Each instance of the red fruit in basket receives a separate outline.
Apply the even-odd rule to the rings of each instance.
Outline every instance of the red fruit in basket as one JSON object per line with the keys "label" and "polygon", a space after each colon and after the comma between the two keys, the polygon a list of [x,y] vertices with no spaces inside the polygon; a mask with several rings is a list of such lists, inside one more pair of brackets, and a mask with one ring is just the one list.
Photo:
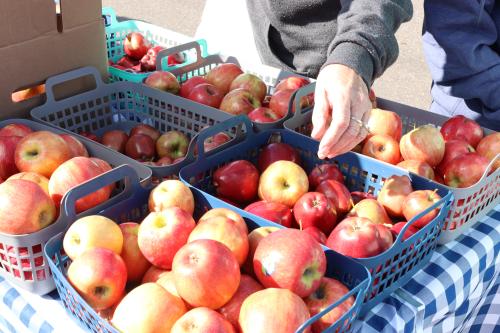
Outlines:
{"label": "red fruit in basket", "polygon": [[299,230],[293,229],[282,229],[268,235],[260,241],[255,252],[253,261],[254,271],[259,281],[267,288],[281,288],[288,289],[301,297],[306,297],[316,290],[326,270],[326,257],[320,244],[311,236]]}
{"label": "red fruit in basket", "polygon": [[352,199],[350,192],[344,184],[334,180],[329,179],[322,182],[316,187],[316,191],[325,194],[327,198],[329,198],[334,205],[338,216],[340,216],[345,214],[349,212],[354,205]]}
{"label": "red fruit in basket", "polygon": [[217,147],[231,140],[231,138],[228,134],[221,132],[222,133],[218,133],[215,135],[206,139],[204,143],[204,148],[206,152],[216,148]]}
{"label": "red fruit in basket", "polygon": [[159,52],[165,49],[164,47],[160,46],[155,46],[150,48],[149,48],[146,54],[141,58],[140,63],[141,71],[146,72],[155,71],[156,69],[156,63],[157,57]]}
{"label": "red fruit in basket", "polygon": [[444,174],[445,167],[450,161],[459,156],[471,152],[475,152],[475,149],[465,141],[461,140],[450,140],[445,142],[445,153],[443,159],[437,167],[436,165],[436,169],[440,174]]}
{"label": "red fruit in basket", "polygon": [[172,165],[174,160],[168,156],[163,156],[165,157],[162,157],[155,162],[155,166],[167,166]]}
{"label": "red fruit in basket", "polygon": [[338,167],[334,164],[330,163],[326,163],[315,166],[309,175],[309,179],[310,189],[314,189],[323,181],[328,179],[332,179],[342,183],[344,183],[344,177],[342,173]]}
{"label": "red fruit in basket", "polygon": [[400,116],[396,113],[391,111],[384,110],[377,108],[371,109],[371,111],[367,126],[370,130],[369,136],[376,135],[387,135],[391,137],[398,142],[400,141],[402,134],[402,121]]}
{"label": "red fruit in basket", "polygon": [[72,154],[72,157],[81,156],[87,157],[89,156],[88,152],[86,148],[83,144],[82,142],[72,135],[68,134],[60,134],[60,136],[64,139],[68,146]]}
{"label": "red fruit in basket", "polygon": [[[405,222],[399,222],[394,224],[391,228],[391,231],[393,234],[395,240],[403,228],[408,222],[404,221]],[[410,225],[403,236],[403,240],[406,240],[419,231],[419,229],[413,225]]]}
{"label": "red fruit in basket", "polygon": [[229,92],[230,86],[233,80],[238,76],[244,72],[241,69],[238,65],[231,63],[224,63],[220,64],[209,71],[206,75],[206,80],[210,83],[219,88],[219,89],[225,96]]}
{"label": "red fruit in basket", "polygon": [[182,83],[179,94],[181,97],[188,98],[189,95],[193,88],[200,84],[207,83],[209,82],[203,77],[201,76],[193,76],[187,80],[183,83]]}
{"label": "red fruit in basket", "polygon": [[368,199],[375,199],[376,201],[377,197],[372,193],[362,192],[358,191],[350,192],[353,202],[354,205],[361,201],[361,200]]}
{"label": "red fruit in basket", "polygon": [[172,328],[171,333],[200,333],[207,332],[230,333],[235,333],[235,330],[231,323],[227,320],[218,312],[205,307],[198,307],[190,310],[179,319],[175,323]]}
{"label": "red fruit in basket", "polygon": [[263,101],[267,93],[267,88],[266,84],[262,80],[262,79],[255,75],[250,73],[242,73],[235,78],[231,83],[230,87],[230,91],[241,88],[250,92],[259,102]]}
{"label": "red fruit in basket", "polygon": [[223,111],[230,114],[236,115],[247,114],[256,108],[261,106],[260,101],[248,91],[240,88],[238,88],[227,93],[222,100],[219,108]]}
{"label": "red fruit in basket", "polygon": [[64,140],[58,135],[48,131],[37,131],[27,135],[17,144],[15,152],[15,162],[18,170],[22,172],[35,172],[41,174],[45,177],[50,178],[55,169],[59,167],[63,163],[71,158],[72,154],[70,149]]}
{"label": "red fruit in basket", "polygon": [[31,181],[39,185],[49,196],[48,185],[49,179],[39,174],[32,172],[20,172],[22,173],[17,173],[9,177],[7,180],[16,179],[22,179],[26,180]]}
{"label": "red fruit in basket", "polygon": [[120,256],[121,256],[126,266],[128,281],[140,282],[144,275],[151,265],[149,261],[144,256],[140,250],[138,240],[139,223],[127,222],[119,224],[119,226],[123,235],[123,245]]}
{"label": "red fruit in basket", "polygon": [[321,244],[324,245],[326,244],[327,238],[325,234],[319,229],[318,228],[313,226],[314,227],[308,227],[304,229],[302,229],[302,232],[304,232],[308,234]]}
{"label": "red fruit in basket", "polygon": [[190,189],[185,184],[178,180],[170,179],[163,181],[151,191],[148,201],[148,207],[151,212],[164,210],[170,207],[177,207],[182,209],[191,215],[194,213],[194,199]]}
{"label": "red fruit in basket", "polygon": [[245,221],[241,215],[234,211],[230,209],[224,208],[215,208],[206,212],[199,220],[199,222],[216,217],[223,217],[227,218],[233,222],[240,230],[242,234],[248,234],[248,229]]}
{"label": "red fruit in basket", "polygon": [[244,160],[237,160],[221,167],[216,170],[213,175],[213,183],[216,189],[217,194],[221,195],[231,200],[242,203],[250,201],[256,197],[259,183],[259,173],[255,166],[249,162]]}
{"label": "red fruit in basket", "polygon": [[257,201],[247,206],[244,210],[260,217],[281,225],[285,227],[292,227],[293,220],[293,216],[291,211],[289,207],[283,204],[274,202],[261,201]]}
{"label": "red fruit in basket", "polygon": [[310,83],[309,79],[304,78],[295,76],[291,76],[281,80],[275,87],[274,92],[276,93],[277,91],[291,89],[289,90],[294,90],[294,91],[300,88],[309,84]]}
{"label": "red fruit in basket", "polygon": [[[95,161],[95,158],[79,157],[74,157],[59,166],[54,172],[49,180],[49,192],[57,208],[59,205],[61,200],[65,193],[74,187],[95,177],[105,172],[104,171],[103,167]],[[95,192],[77,200],[76,203],[76,212],[79,213],[89,209],[109,199],[111,193],[112,185],[100,189]]]}
{"label": "red fruit in basket", "polygon": [[9,124],[0,129],[0,137],[9,136],[14,136],[23,137],[27,135],[32,132],[33,132],[31,128],[26,125],[22,124],[17,124],[13,123],[15,124]]}
{"label": "red fruit in basket", "polygon": [[45,191],[37,184],[31,181],[20,179],[11,179],[0,184],[0,232],[13,235],[33,233],[48,226],[56,220],[56,209],[54,204]]}
{"label": "red fruit in basket", "polygon": [[167,60],[167,62],[169,66],[173,66],[181,64],[185,62],[186,61],[184,53],[180,52],[178,53],[176,53],[168,55]]}
{"label": "red fruit in basket", "polygon": [[253,260],[255,252],[261,240],[266,237],[271,233],[282,229],[278,228],[280,227],[269,226],[265,227],[260,227],[253,230],[248,234],[249,246],[249,252],[246,261],[242,269],[249,274],[253,275]]}
{"label": "red fruit in basket", "polygon": [[15,153],[18,143],[23,139],[19,136],[6,136],[4,137],[0,137],[0,178],[5,179],[18,172],[15,161]]}
{"label": "red fruit in basket", "polygon": [[153,140],[148,135],[142,134],[134,134],[136,135],[131,135],[126,144],[125,149],[125,154],[130,157],[134,159],[143,161],[150,160],[154,157],[156,152],[155,149],[155,144]]}
{"label": "red fruit in basket", "polygon": [[[332,304],[333,304],[339,300],[345,295],[349,293],[349,289],[339,281],[335,279],[324,277],[321,281],[321,283],[317,290],[304,300],[312,316],[324,311]],[[339,320],[341,316],[348,312],[353,305],[355,300],[353,296],[351,296],[342,303],[325,314],[312,324],[312,333],[320,333],[324,331]]]}
{"label": "red fruit in basket", "polygon": [[109,308],[118,302],[124,293],[127,279],[127,272],[125,264],[120,256],[110,250],[102,248],[94,248],[86,251],[72,261],[68,269],[68,280],[77,291],[92,308],[98,310]]}
{"label": "red fruit in basket", "polygon": [[463,140],[470,144],[474,149],[483,137],[483,130],[479,124],[473,120],[469,119],[462,115],[458,115],[449,119],[442,125],[441,129],[441,133],[445,141],[453,140],[454,139],[459,140]]}
{"label": "red fruit in basket", "polygon": [[355,258],[369,258],[380,254],[387,250],[387,240],[389,236],[392,237],[391,233],[388,228],[380,228],[367,218],[361,217],[348,217],[339,223],[332,232],[328,238],[326,246],[344,255]]}
{"label": "red fruit in basket", "polygon": [[390,248],[393,244],[394,240],[391,230],[392,224],[375,224],[378,229],[380,236],[382,247],[386,249],[386,250]]}
{"label": "red fruit in basket", "polygon": [[334,205],[323,193],[317,192],[308,192],[299,198],[293,207],[293,211],[295,220],[300,227],[300,229],[305,229],[309,227],[316,227],[326,234],[329,234],[333,229],[337,221],[337,216]]}
{"label": "red fruit in basket", "polygon": [[407,160],[401,162],[397,164],[397,166],[426,178],[433,180],[435,178],[435,174],[434,171],[431,166],[427,163],[423,161],[413,160]]}
{"label": "red fruit in basket", "polygon": [[[310,316],[308,308],[300,297],[286,289],[273,288],[269,288],[254,293],[247,298],[243,303],[240,311],[239,324],[243,333],[251,332],[256,333],[283,332],[296,332],[299,327],[308,320]],[[304,332],[311,332],[307,328]]]}
{"label": "red fruit in basket", "polygon": [[378,195],[377,201],[383,206],[385,210],[390,216],[395,217],[403,217],[402,205],[406,196],[410,194],[413,190],[409,177],[405,176],[401,176],[393,175],[385,180],[383,185]]}
{"label": "red fruit in basket", "polygon": [[183,133],[179,131],[171,130],[161,135],[156,142],[156,151],[159,157],[169,156],[172,159],[176,159],[185,156],[187,152],[189,144],[189,140],[187,136]]}
{"label": "red fruit in basket", "polygon": [[[407,221],[409,221],[417,215],[433,205],[437,202],[441,200],[441,196],[434,191],[428,190],[419,190],[413,192],[406,197],[403,203],[403,214]],[[422,228],[434,219],[438,214],[440,209],[441,208],[437,207],[425,215],[414,222],[413,225],[418,228]]]}
{"label": "red fruit in basket", "polygon": [[151,43],[145,38],[145,36],[138,32],[130,32],[124,40],[124,50],[125,54],[133,59],[138,60],[142,59],[146,54],[151,47]]}
{"label": "red fruit in basket", "polygon": [[364,199],[357,203],[349,213],[348,216],[354,216],[366,218],[376,224],[391,224],[391,221],[384,208],[377,200],[373,199]]}
{"label": "red fruit in basket", "polygon": [[215,86],[211,84],[207,83],[201,83],[192,88],[187,98],[194,101],[204,105],[210,106],[218,109],[224,97],[224,96],[219,89]]}
{"label": "red fruit in basket", "polygon": [[99,143],[101,142],[99,137],[96,135],[95,134],[83,131],[84,132],[79,132],[78,134],[91,140]]}
{"label": "red fruit in basket", "polygon": [[[500,152],[500,133],[496,132],[484,137],[479,143],[477,147],[477,153],[482,156],[486,158],[491,162]],[[496,169],[500,168],[500,159],[495,162],[493,166],[492,171],[496,170]]]}
{"label": "red fruit in basket", "polygon": [[131,57],[127,56],[123,56],[123,57],[119,59],[115,65],[111,65],[114,67],[123,70],[131,69],[140,64],[139,61],[140,60],[132,59]]}
{"label": "red fruit in basket", "polygon": [[150,282],[156,282],[162,278],[168,275],[168,273],[172,273],[171,272],[170,270],[166,270],[153,266],[149,266],[151,267],[147,270],[142,279],[141,284],[144,284]]}
{"label": "red fruit in basket", "polygon": [[255,108],[255,109],[248,113],[248,118],[249,117],[251,121],[258,123],[271,123],[276,121],[280,119],[280,118],[274,111],[267,107],[261,107]]}
{"label": "red fruit in basket", "polygon": [[447,163],[444,167],[443,177],[446,185],[453,187],[463,188],[472,186],[478,182],[486,171],[489,164],[489,160],[482,156],[476,153],[466,153],[455,158]]}
{"label": "red fruit in basket", "polygon": [[178,94],[180,89],[180,85],[176,77],[172,73],[163,71],[154,71],[144,80],[144,84],[148,86],[156,89],[174,94]]}
{"label": "red fruit in basket", "polygon": [[156,142],[160,136],[161,135],[159,131],[155,128],[149,125],[145,124],[138,124],[131,129],[130,133],[130,137],[136,134],[142,134],[150,136],[153,141]]}
{"label": "red fruit in basket", "polygon": [[400,144],[400,148],[401,154],[404,160],[413,160],[424,161],[432,167],[436,166],[440,163],[444,156],[445,146],[445,141],[438,128],[432,125],[425,125],[417,128],[404,135],[401,139]]}
{"label": "red fruit in basket", "polygon": [[290,89],[285,89],[274,92],[269,103],[269,108],[271,109],[281,118],[285,117],[288,113],[290,100],[292,96],[295,91]]}
{"label": "red fruit in basket", "polygon": [[258,167],[261,173],[270,165],[274,162],[284,160],[293,162],[300,166],[301,160],[300,155],[295,148],[285,143],[278,142],[269,144],[262,148],[259,154],[258,161]]}
{"label": "red fruit in basket", "polygon": [[386,135],[374,135],[367,139],[363,146],[362,154],[386,162],[390,164],[396,164],[400,162],[401,158],[400,154],[400,150],[398,142],[390,136]]}
{"label": "red fruit in basket", "polygon": [[129,137],[124,131],[120,130],[110,130],[112,131],[108,131],[103,135],[101,143],[106,146],[112,149],[121,153],[125,153],[125,147]]}

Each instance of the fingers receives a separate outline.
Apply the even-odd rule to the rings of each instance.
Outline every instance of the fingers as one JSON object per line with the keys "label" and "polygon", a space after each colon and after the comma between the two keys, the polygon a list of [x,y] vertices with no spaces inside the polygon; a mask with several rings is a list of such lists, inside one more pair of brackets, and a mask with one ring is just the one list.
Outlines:
{"label": "fingers", "polygon": [[[351,110],[353,115],[348,129],[344,135],[340,139],[333,152],[327,157],[330,158],[347,152],[352,150],[356,145],[363,141],[368,134],[368,130],[366,126],[369,116],[370,111],[365,112],[359,108],[355,110]],[[359,117],[360,112],[364,112]],[[353,120],[354,119],[359,119],[359,121]]]}
{"label": "fingers", "polygon": [[321,140],[331,121],[330,114],[330,108],[327,99],[325,91],[317,86],[314,97],[315,101],[312,117],[313,131],[312,129],[311,137],[316,140]]}
{"label": "fingers", "polygon": [[323,136],[320,143],[318,153],[318,157],[322,159],[332,155],[335,151],[336,146],[343,135],[352,136],[356,137],[357,133],[353,133],[352,130],[347,131],[349,127],[351,114],[350,105],[350,98],[341,94],[335,93],[327,97],[332,109],[332,120],[329,127]]}

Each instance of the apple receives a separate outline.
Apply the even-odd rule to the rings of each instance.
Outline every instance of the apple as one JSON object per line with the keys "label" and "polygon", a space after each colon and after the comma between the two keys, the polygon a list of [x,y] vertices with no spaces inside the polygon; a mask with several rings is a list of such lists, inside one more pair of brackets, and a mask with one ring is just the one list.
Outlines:
{"label": "apple", "polygon": [[294,91],[300,88],[309,84],[310,80],[305,78],[294,76],[290,76],[279,81],[274,90],[275,93],[281,90],[285,90],[289,89]]}
{"label": "apple", "polygon": [[344,183],[344,177],[342,173],[338,167],[334,164],[328,163],[324,163],[314,167],[312,171],[309,174],[309,178],[310,189],[314,189],[323,181],[329,179],[335,180],[341,183]]}
{"label": "apple", "polygon": [[302,232],[304,232],[308,234],[321,244],[324,245],[326,244],[327,238],[325,234],[319,229],[317,227],[311,226],[313,227],[308,227],[304,229],[302,229]]}
{"label": "apple", "polygon": [[211,309],[204,307],[198,307],[190,310],[179,319],[177,321],[172,328],[171,333],[203,333],[207,332],[228,333],[234,333],[236,332],[232,324],[228,321],[219,313]]}
{"label": "apple", "polygon": [[[494,160],[496,156],[500,154],[500,133],[496,132],[484,137],[479,143],[476,148],[478,154],[488,159],[490,162]],[[494,171],[500,167],[500,158],[493,165],[492,171]]]}
{"label": "apple", "polygon": [[[99,162],[97,158],[79,157],[75,157],[60,165],[53,173],[49,181],[49,193],[58,208],[64,194],[72,188],[104,173],[103,165]],[[75,204],[75,208],[77,213],[83,212],[104,202],[109,199],[114,185],[111,184],[83,197],[77,200]]]}
{"label": "apple", "polygon": [[72,135],[68,134],[60,134],[60,137],[64,139],[68,146],[71,152],[71,156],[74,157],[79,156],[83,156],[87,157],[89,156],[88,152],[86,148],[83,144],[82,142]]}
{"label": "apple", "polygon": [[143,255],[151,263],[159,268],[168,269],[172,269],[172,262],[178,250],[188,241],[188,237],[195,227],[195,222],[190,214],[183,210],[177,207],[170,207],[158,212],[152,212],[141,222],[138,232],[138,245]]}
{"label": "apple", "polygon": [[155,144],[153,140],[148,135],[142,134],[135,134],[130,136],[126,143],[125,148],[125,154],[130,157],[137,160],[141,161],[145,161],[150,160],[155,156]]}
{"label": "apple", "polygon": [[241,230],[229,217],[217,216],[200,221],[192,231],[188,239],[188,243],[200,239],[209,239],[217,241],[227,246],[234,255],[240,266],[244,263],[248,254],[249,246],[247,233],[242,232]]}
{"label": "apple", "polygon": [[329,198],[334,205],[338,216],[341,216],[348,213],[354,205],[350,192],[344,184],[335,180],[329,179],[323,181],[316,187],[316,191],[325,194],[327,198]]}
{"label": "apple", "polygon": [[156,63],[157,57],[159,52],[165,49],[164,47],[160,46],[155,46],[150,48],[149,48],[146,53],[140,60],[140,65],[141,71],[146,72],[155,71],[156,69]]}
{"label": "apple", "polygon": [[256,108],[248,113],[248,117],[249,117],[251,121],[258,123],[271,123],[275,122],[280,119],[281,119],[274,111],[267,107],[262,106]]}
{"label": "apple", "polygon": [[262,239],[258,245],[253,258],[254,271],[258,279],[265,288],[283,288],[288,289],[301,297],[307,297],[318,287],[321,279],[324,275],[326,270],[326,257],[320,244],[311,236],[299,230],[293,229],[282,229],[268,235],[268,236]]}
{"label": "apple", "polygon": [[163,71],[154,71],[144,80],[144,84],[148,86],[156,89],[174,94],[178,94],[180,89],[180,85],[176,77],[172,73]]}
{"label": "apple", "polygon": [[475,152],[475,149],[465,141],[461,140],[450,140],[445,142],[445,153],[443,158],[439,165],[436,166],[436,169],[440,174],[444,174],[445,167],[450,161],[459,156],[471,152]]}
{"label": "apple", "polygon": [[138,124],[131,129],[130,133],[130,137],[136,134],[142,134],[150,136],[153,141],[156,142],[160,136],[161,135],[159,131],[155,128],[149,125],[145,124]]}
{"label": "apple", "polygon": [[299,198],[307,192],[309,187],[308,177],[304,170],[298,165],[295,163],[290,161],[280,160],[269,165],[261,175],[259,182],[258,191],[259,198],[262,200],[280,203],[288,206],[289,207],[293,207]]}
{"label": "apple", "polygon": [[101,142],[99,137],[96,135],[95,134],[84,131],[80,132],[78,134],[91,140],[99,143]]}
{"label": "apple", "polygon": [[56,209],[54,204],[51,199],[43,189],[37,184],[31,181],[20,179],[11,179],[0,184],[0,232],[13,235],[33,233],[44,228],[54,222],[56,218]]}
{"label": "apple", "polygon": [[271,164],[277,161],[284,160],[290,161],[300,165],[301,161],[300,155],[295,148],[285,143],[278,142],[269,144],[263,147],[260,152],[258,158],[258,162],[257,164],[260,172],[262,172]]}
{"label": "apple", "polygon": [[23,138],[19,136],[6,136],[4,137],[0,137],[0,178],[5,179],[18,172],[15,161],[15,154],[16,148],[18,144]]}
{"label": "apple", "polygon": [[19,123],[13,123],[7,125],[0,129],[0,137],[8,136],[14,136],[23,137],[33,132],[33,131],[29,126]]}
{"label": "apple", "polygon": [[194,76],[183,82],[180,89],[179,94],[181,97],[188,98],[189,95],[193,88],[200,84],[207,83],[209,82],[203,77],[201,76]]}
{"label": "apple", "polygon": [[183,157],[186,155],[189,144],[189,140],[185,134],[179,131],[171,130],[161,135],[156,142],[156,151],[158,156],[162,157],[167,156],[175,160],[176,158]]}
{"label": "apple", "polygon": [[[311,295],[304,300],[308,308],[311,315],[312,316],[316,315],[324,311],[332,304],[340,300],[345,295],[349,293],[349,289],[339,281],[333,278],[323,277],[319,286]],[[344,314],[348,312],[353,305],[355,300],[352,295],[343,302],[325,314],[312,324],[312,333],[320,333],[326,331],[329,327],[337,322]]]}
{"label": "apple", "polygon": [[18,170],[22,172],[36,172],[50,179],[53,172],[63,163],[71,158],[72,154],[70,149],[64,140],[58,135],[48,131],[38,131],[29,134],[19,141],[16,147],[15,154],[15,163]]}
{"label": "apple", "polygon": [[393,236],[388,228],[380,228],[367,218],[361,217],[348,217],[337,225],[328,238],[326,246],[337,252],[350,257],[357,258],[367,258],[379,255],[388,249],[386,239]]}
{"label": "apple", "polygon": [[207,83],[201,83],[192,88],[187,98],[201,104],[210,106],[215,108],[219,108],[224,97],[221,91],[215,86],[211,84]]}
{"label": "apple", "polygon": [[218,168],[213,174],[212,182],[215,187],[217,194],[236,202],[242,203],[247,202],[255,198],[259,184],[259,173],[256,167],[251,163],[245,160],[237,160]]}
{"label": "apple", "polygon": [[222,100],[219,108],[223,111],[230,114],[236,115],[247,114],[256,108],[261,106],[261,102],[248,91],[240,88],[232,90],[226,94]]}
{"label": "apple", "polygon": [[450,161],[444,166],[443,177],[446,185],[453,187],[464,188],[472,186],[478,182],[486,171],[490,161],[486,158],[476,153],[467,153],[457,157]]}
{"label": "apple", "polygon": [[202,306],[214,309],[218,309],[229,301],[235,293],[240,283],[240,271],[238,262],[232,252],[224,245],[220,242],[208,239],[201,239],[188,243],[179,250],[174,258],[172,268],[174,275],[176,288],[180,296],[193,307],[198,307]]}
{"label": "apple", "polygon": [[275,92],[272,96],[269,103],[269,108],[271,109],[281,118],[285,117],[288,113],[290,100],[295,91],[290,89],[283,89]]}
{"label": "apple", "polygon": [[[417,215],[437,202],[441,200],[441,197],[435,191],[427,190],[418,190],[409,194],[405,199],[403,203],[403,214],[407,221],[409,221]],[[440,209],[441,208],[437,207],[422,217],[415,221],[414,221],[412,225],[418,228],[422,228],[430,222],[439,214]]]}
{"label": "apple", "polygon": [[423,161],[415,160],[404,160],[406,161],[398,162],[397,166],[414,173],[421,176],[429,179],[434,180],[435,176],[435,174],[433,168],[427,163]]}
{"label": "apple", "polygon": [[401,138],[400,145],[401,154],[404,160],[413,160],[424,161],[432,167],[437,166],[442,160],[444,156],[445,146],[445,141],[439,130],[434,125],[423,125],[413,130],[406,134]]}
{"label": "apple", "polygon": [[67,276],[70,283],[90,306],[96,310],[100,310],[108,308],[117,303],[123,295],[127,279],[127,272],[125,264],[120,256],[111,250],[104,248],[91,248],[82,253],[72,261],[68,268]]}
{"label": "apple", "polygon": [[240,88],[249,91],[259,102],[263,101],[267,93],[267,88],[266,84],[262,80],[262,79],[255,75],[250,73],[242,73],[235,78],[231,83],[229,90],[231,91]]}
{"label": "apple", "polygon": [[351,194],[352,200],[354,205],[361,201],[361,200],[368,199],[377,199],[377,197],[372,193],[363,192],[357,191],[352,191]]}
{"label": "apple", "polygon": [[449,119],[445,122],[443,124],[440,131],[445,141],[453,140],[454,139],[463,140],[470,144],[475,149],[483,137],[483,130],[479,124],[473,120],[469,119],[462,115],[458,115]]}
{"label": "apple", "polygon": [[223,132],[220,132],[211,137],[207,138],[204,143],[204,149],[206,152],[216,148],[217,147],[231,140],[231,137],[227,134]]}
{"label": "apple", "polygon": [[48,184],[49,180],[45,177],[39,174],[32,172],[20,172],[22,173],[17,173],[9,177],[7,180],[18,179],[22,179],[26,180],[31,181],[37,184],[50,196],[48,189]]}
{"label": "apple", "polygon": [[[403,228],[408,222],[402,221],[404,222],[399,222],[394,224],[391,228],[391,231],[393,234],[395,240]],[[412,224],[407,229],[404,235],[403,236],[403,240],[405,240],[409,238],[419,231],[419,230],[416,226]]]}
{"label": "apple", "polygon": [[[155,281],[151,282],[155,282],[161,286],[167,291],[174,296],[180,300],[184,302],[178,293],[176,288],[175,286],[175,282],[174,273],[171,271],[166,271]],[[186,302],[186,308],[188,308],[188,304]]]}
{"label": "apple", "polygon": [[160,280],[163,277],[172,272],[169,270],[162,269],[155,266],[151,265],[145,273],[143,277],[141,282],[142,284],[150,282],[156,282]]}
{"label": "apple", "polygon": [[404,200],[413,190],[409,177],[405,176],[401,176],[393,175],[385,180],[383,185],[378,195],[377,201],[380,203],[388,214],[393,217],[403,217],[402,206]]}
{"label": "apple", "polygon": [[129,57],[135,60],[140,60],[146,55],[148,51],[151,47],[151,43],[139,32],[131,32],[125,37],[123,46],[125,54]]}
{"label": "apple", "polygon": [[238,321],[241,307],[245,299],[252,294],[258,291],[263,290],[263,286],[256,281],[251,277],[249,275],[241,274],[240,283],[236,292],[231,299],[231,300],[218,310],[235,328],[239,328],[239,324]]}
{"label": "apple", "polygon": [[176,53],[168,55],[167,60],[167,62],[169,66],[173,66],[181,64],[185,62],[186,60],[185,54],[183,52],[180,52]]}
{"label": "apple", "polygon": [[199,219],[199,223],[206,220],[216,217],[224,217],[229,219],[233,223],[237,226],[241,233],[247,235],[248,233],[248,229],[245,221],[241,215],[234,211],[226,208],[214,208],[201,215],[203,216]]}
{"label": "apple", "polygon": [[391,111],[385,110],[378,108],[373,108],[370,113],[370,115],[367,123],[367,127],[369,128],[370,132],[369,136],[376,135],[387,135],[391,137],[396,141],[399,142],[401,138],[402,134],[402,121],[400,116],[396,113]]}
{"label": "apple", "polygon": [[129,138],[129,137],[124,131],[120,130],[110,130],[112,131],[108,131],[102,136],[102,140],[101,142],[103,145],[121,153],[124,153],[125,151],[126,144]]}
{"label": "apple", "polygon": [[389,135],[373,135],[367,139],[363,146],[362,153],[364,155],[369,156],[387,163],[392,164],[396,164],[400,162],[401,158],[400,152],[400,148],[398,142]]}
{"label": "apple", "polygon": [[376,224],[391,224],[391,221],[384,208],[381,203],[374,199],[364,199],[357,203],[349,213],[348,216],[361,217],[366,218]]}
{"label": "apple", "polygon": [[250,274],[253,274],[253,260],[255,252],[260,241],[271,233],[282,229],[278,227],[268,226],[266,227],[260,227],[253,230],[248,234],[249,248],[247,259],[243,267],[244,271]]}
{"label": "apple", "polygon": [[308,192],[299,198],[293,208],[293,212],[296,223],[297,222],[301,229],[305,229],[309,227],[316,227],[326,234],[329,234],[333,229],[337,221],[337,216],[334,205],[323,193],[317,192]]}
{"label": "apple", "polygon": [[210,70],[205,77],[208,82],[217,87],[225,95],[229,92],[230,86],[233,80],[238,76],[244,72],[241,69],[238,65],[231,63],[224,63],[218,65]]}
{"label": "apple", "polygon": [[171,332],[171,329],[175,323],[186,311],[185,304],[156,283],[145,283],[131,290],[122,300],[118,305],[113,315],[111,323],[118,331],[123,332],[149,333],[154,332]]}
{"label": "apple", "polygon": [[289,207],[283,204],[274,202],[262,201],[257,201],[247,206],[244,210],[260,217],[289,228],[292,227],[293,221],[294,221],[292,213]]}
{"label": "apple", "polygon": [[127,71],[128,70],[132,70],[136,67],[134,66],[140,65],[139,60],[133,59],[130,57],[126,55],[125,55],[117,61],[117,63],[112,65],[112,67]]}
{"label": "apple", "polygon": [[[239,323],[242,333],[258,333],[281,332],[296,332],[298,328],[310,318],[309,310],[303,300],[298,296],[292,292],[286,289],[274,288],[268,288],[254,293],[245,299],[241,307],[239,318]],[[311,329],[307,328],[304,332],[309,333]]]}
{"label": "apple", "polygon": [[139,249],[138,240],[139,223],[128,222],[119,224],[123,237],[123,246],[120,254],[126,266],[128,281],[138,282],[141,281],[144,275],[151,265]]}

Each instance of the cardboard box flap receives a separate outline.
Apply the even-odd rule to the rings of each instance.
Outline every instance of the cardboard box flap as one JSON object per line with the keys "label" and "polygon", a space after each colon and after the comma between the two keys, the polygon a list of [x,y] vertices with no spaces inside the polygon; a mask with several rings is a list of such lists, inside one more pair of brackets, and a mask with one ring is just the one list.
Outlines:
{"label": "cardboard box flap", "polygon": [[59,0],[61,9],[63,29],[69,29],[92,22],[96,21],[102,17],[102,5],[101,0],[87,0],[83,1],[79,0]]}
{"label": "cardboard box flap", "polygon": [[20,43],[40,36],[53,31],[57,31],[57,24],[54,0],[26,0],[18,1],[0,0],[0,31],[2,31],[2,36],[0,39],[0,47],[4,47],[10,45]]}

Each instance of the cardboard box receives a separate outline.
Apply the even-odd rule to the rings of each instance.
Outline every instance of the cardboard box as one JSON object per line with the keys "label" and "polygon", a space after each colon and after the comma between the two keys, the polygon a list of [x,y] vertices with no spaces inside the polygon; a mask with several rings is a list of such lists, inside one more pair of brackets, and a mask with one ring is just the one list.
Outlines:
{"label": "cardboard box", "polygon": [[[107,77],[107,60],[104,23],[102,17],[102,7],[101,0],[60,0],[60,6],[56,6],[54,0],[24,0],[20,1],[0,0],[0,59],[2,63],[0,67],[0,119],[28,117],[32,108],[45,102],[44,94],[19,102],[12,102],[12,93],[24,89],[43,84],[48,77],[84,66],[94,66],[100,71],[103,77]],[[69,90],[74,91],[80,91],[91,88],[88,80],[81,80],[72,83],[71,87],[57,87],[56,96],[67,95]]]}

